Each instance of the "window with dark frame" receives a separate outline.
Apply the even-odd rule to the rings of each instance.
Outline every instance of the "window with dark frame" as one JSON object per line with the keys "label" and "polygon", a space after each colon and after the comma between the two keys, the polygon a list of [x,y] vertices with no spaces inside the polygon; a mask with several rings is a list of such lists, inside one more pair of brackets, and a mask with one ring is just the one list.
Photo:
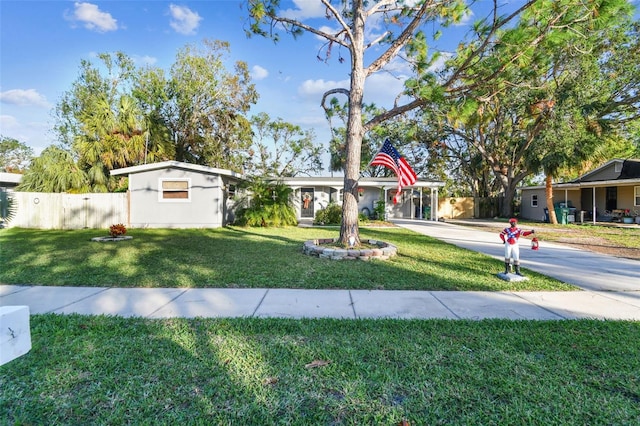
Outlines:
{"label": "window with dark frame", "polygon": [[531,202],[531,207],[538,207],[538,195],[532,195]]}

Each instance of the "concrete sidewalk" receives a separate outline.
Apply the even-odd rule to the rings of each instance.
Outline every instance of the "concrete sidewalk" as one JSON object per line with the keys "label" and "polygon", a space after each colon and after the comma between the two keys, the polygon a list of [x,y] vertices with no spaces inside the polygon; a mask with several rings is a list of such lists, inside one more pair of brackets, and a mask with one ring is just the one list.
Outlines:
{"label": "concrete sidewalk", "polygon": [[[243,317],[322,318],[473,319],[477,320],[490,318],[548,320],[591,318],[618,320],[640,320],[640,262],[601,255],[543,242],[539,251],[522,250],[522,266],[580,287],[586,291],[564,292],[489,292],[337,290],[140,288],[20,286],[12,285],[0,285],[0,306],[28,305],[31,314],[52,313],[65,314],[108,315],[151,318],[192,317]],[[443,240],[462,247],[503,259],[503,247],[497,234],[447,223],[426,221],[396,220],[397,225]]]}
{"label": "concrete sidewalk", "polygon": [[349,319],[372,318],[423,319],[471,319],[476,320],[492,318],[511,319],[550,320],[589,318],[620,320],[640,320],[640,291],[628,292],[466,292],[444,291],[314,290],[276,289],[215,289],[147,288],[65,287],[0,285],[0,306],[28,305],[31,314],[54,313],[60,314],[111,315],[127,317],[161,318],[182,317],[188,318],[201,317],[217,318],[230,317],[334,318]]}

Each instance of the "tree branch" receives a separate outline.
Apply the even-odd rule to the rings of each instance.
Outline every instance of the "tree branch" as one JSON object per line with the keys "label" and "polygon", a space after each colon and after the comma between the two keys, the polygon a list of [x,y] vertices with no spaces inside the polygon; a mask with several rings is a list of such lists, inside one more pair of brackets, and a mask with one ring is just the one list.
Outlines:
{"label": "tree branch", "polygon": [[427,15],[427,11],[433,7],[432,3],[428,1],[425,1],[420,8],[412,20],[402,32],[393,42],[386,51],[371,63],[365,70],[366,75],[369,75],[377,71],[389,62],[392,58],[396,56],[401,49],[405,46],[413,35],[415,30],[422,24],[423,18]]}

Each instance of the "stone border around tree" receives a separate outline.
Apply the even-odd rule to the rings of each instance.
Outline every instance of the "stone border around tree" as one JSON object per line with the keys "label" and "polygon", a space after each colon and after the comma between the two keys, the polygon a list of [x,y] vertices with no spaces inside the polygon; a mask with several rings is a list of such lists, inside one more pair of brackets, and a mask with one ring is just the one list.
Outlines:
{"label": "stone border around tree", "polygon": [[307,255],[334,260],[361,260],[366,261],[371,259],[386,260],[397,255],[397,247],[389,243],[377,240],[363,240],[363,242],[372,245],[377,246],[377,248],[367,249],[344,249],[325,246],[329,244],[337,243],[338,238],[332,239],[318,239],[305,241],[303,248],[303,253]]}

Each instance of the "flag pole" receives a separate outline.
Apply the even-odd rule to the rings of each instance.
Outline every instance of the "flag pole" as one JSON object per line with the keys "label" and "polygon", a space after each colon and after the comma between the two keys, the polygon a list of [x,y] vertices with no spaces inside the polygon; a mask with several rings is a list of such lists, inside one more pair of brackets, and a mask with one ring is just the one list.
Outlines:
{"label": "flag pole", "polygon": [[382,146],[384,146],[384,141],[383,144],[376,153],[374,153],[367,167],[370,167],[371,164],[375,158],[382,150]]}
{"label": "flag pole", "polygon": [[[382,148],[382,145],[377,152],[373,154],[372,158],[371,158],[369,163],[368,163],[367,167],[370,167],[372,162],[373,162],[374,158],[381,152]],[[364,178],[362,170],[358,179],[358,182],[362,176]],[[383,144],[384,146],[384,143]]]}

